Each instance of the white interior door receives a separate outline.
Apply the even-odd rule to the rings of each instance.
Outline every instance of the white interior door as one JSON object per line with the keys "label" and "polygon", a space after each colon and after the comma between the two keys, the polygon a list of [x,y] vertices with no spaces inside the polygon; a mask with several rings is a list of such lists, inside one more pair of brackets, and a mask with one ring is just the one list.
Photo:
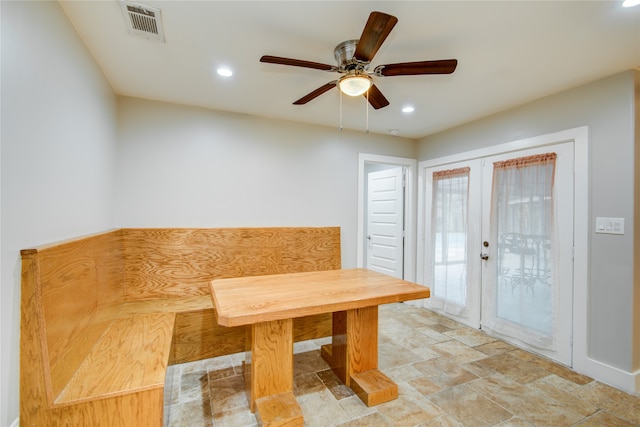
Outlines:
{"label": "white interior door", "polygon": [[[424,283],[431,287],[431,298],[425,301],[425,306],[474,327],[479,327],[488,332],[570,366],[572,356],[573,230],[573,143],[569,142],[428,168],[424,169],[425,194]],[[546,171],[546,179],[534,179],[539,185],[529,185],[523,193],[499,192],[496,187],[505,186],[503,175],[495,174],[495,163],[546,155],[553,153],[553,170],[515,166],[515,180],[524,180]],[[502,168],[507,163],[498,163],[498,168]]]}
{"label": "white interior door", "polygon": [[368,173],[367,236],[366,267],[373,270],[399,278],[403,278],[404,248],[404,168],[399,167]]}

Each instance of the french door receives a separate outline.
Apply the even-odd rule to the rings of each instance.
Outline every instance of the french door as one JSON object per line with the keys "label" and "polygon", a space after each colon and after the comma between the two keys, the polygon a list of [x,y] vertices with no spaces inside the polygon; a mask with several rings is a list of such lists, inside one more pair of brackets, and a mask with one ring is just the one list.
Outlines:
{"label": "french door", "polygon": [[431,288],[431,297],[423,302],[427,307],[475,328],[480,328],[481,306],[481,261],[478,250],[481,244],[482,210],[482,167],[480,159],[473,160],[426,169],[425,200],[426,204],[425,215],[425,284]]}
{"label": "french door", "polygon": [[424,283],[431,287],[432,298],[425,300],[426,307],[571,366],[573,267],[572,262],[573,240],[573,143],[569,142],[434,167],[425,169],[425,227],[424,252],[425,256]]}

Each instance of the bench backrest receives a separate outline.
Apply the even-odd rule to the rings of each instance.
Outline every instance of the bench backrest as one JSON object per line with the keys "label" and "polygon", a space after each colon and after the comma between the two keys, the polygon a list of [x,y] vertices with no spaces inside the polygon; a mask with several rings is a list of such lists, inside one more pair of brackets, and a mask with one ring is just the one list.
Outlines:
{"label": "bench backrest", "polygon": [[[107,326],[116,307],[123,302],[208,294],[208,281],[218,278],[336,269],[341,268],[340,231],[339,227],[311,228],[292,228],[155,229],[121,229],[33,249],[22,250],[22,293],[21,358],[25,359],[21,366],[39,365],[35,369],[41,369],[49,403],[58,396]],[[22,389],[42,386],[41,380],[31,384],[21,383]],[[42,354],[43,362],[34,354]],[[28,381],[24,374],[21,381]]]}
{"label": "bench backrest", "polygon": [[123,229],[125,286],[125,296],[128,301],[142,299],[164,298],[174,296],[209,294],[208,282],[215,278],[223,278],[337,269],[341,268],[340,231],[338,227],[323,228],[230,228],[208,229]]}

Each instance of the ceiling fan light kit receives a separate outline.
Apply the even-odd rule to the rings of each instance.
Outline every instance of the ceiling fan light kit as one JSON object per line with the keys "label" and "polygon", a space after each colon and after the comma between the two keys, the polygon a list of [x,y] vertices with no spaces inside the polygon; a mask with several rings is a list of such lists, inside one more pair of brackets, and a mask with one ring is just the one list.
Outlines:
{"label": "ceiling fan light kit", "polygon": [[372,60],[398,21],[397,17],[381,12],[374,11],[370,14],[360,38],[345,41],[337,45],[334,50],[334,57],[338,65],[330,65],[310,61],[265,55],[260,58],[260,62],[315,69],[343,74],[339,79],[327,83],[292,103],[296,105],[303,105],[337,86],[341,93],[351,96],[365,95],[368,102],[375,110],[388,106],[390,103],[374,83],[374,78],[383,78],[392,76],[438,74],[450,74],[454,72],[457,66],[457,59],[430,61],[420,61],[379,65],[375,67],[373,72],[368,71]]}
{"label": "ceiling fan light kit", "polygon": [[362,95],[369,90],[372,84],[372,80],[371,77],[365,74],[350,74],[343,77],[339,79],[338,84],[339,89],[345,94],[351,96],[358,96]]}

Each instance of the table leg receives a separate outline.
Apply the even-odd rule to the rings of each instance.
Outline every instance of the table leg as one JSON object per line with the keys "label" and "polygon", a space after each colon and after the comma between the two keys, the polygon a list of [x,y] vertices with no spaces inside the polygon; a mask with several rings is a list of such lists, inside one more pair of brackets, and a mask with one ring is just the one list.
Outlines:
{"label": "table leg", "polygon": [[378,306],[373,306],[333,313],[333,331],[332,344],[323,346],[322,355],[339,378],[348,386],[369,406],[380,404],[398,398],[398,387],[394,382],[378,370]]}
{"label": "table leg", "polygon": [[350,381],[347,374],[346,339],[346,327],[347,311],[333,312],[332,323],[332,343],[321,346],[321,355],[330,366],[339,379],[348,386]]}
{"label": "table leg", "polygon": [[269,426],[303,426],[303,420],[302,411],[293,394],[293,324],[292,319],[286,319],[253,324],[250,328],[249,336],[251,352],[247,354],[247,362],[245,366],[245,382],[251,411],[255,413],[260,425]]}

